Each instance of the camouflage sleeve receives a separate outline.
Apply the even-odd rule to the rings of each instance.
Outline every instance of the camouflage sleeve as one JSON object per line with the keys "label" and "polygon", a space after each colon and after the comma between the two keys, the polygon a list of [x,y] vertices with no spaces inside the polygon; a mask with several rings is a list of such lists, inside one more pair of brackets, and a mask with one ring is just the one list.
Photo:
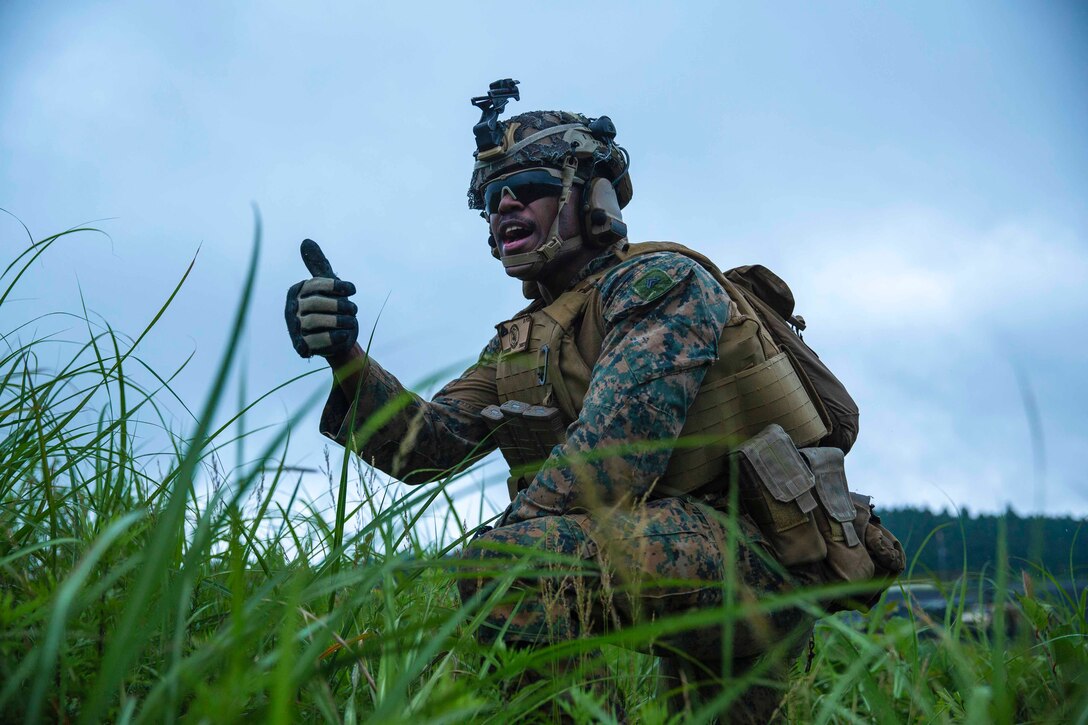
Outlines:
{"label": "camouflage sleeve", "polygon": [[494,357],[499,345],[497,336],[485,348],[478,361],[457,378],[446,385],[428,402],[404,388],[398,379],[369,358],[353,416],[351,401],[339,385],[334,384],[321,416],[320,432],[343,445],[352,447],[367,463],[407,483],[425,483],[467,466],[496,448],[488,436],[489,429],[479,413],[482,408],[498,402],[495,382]]}
{"label": "camouflage sleeve", "polygon": [[568,430],[566,442],[554,448],[542,471],[514,501],[506,519],[511,523],[644,496],[666,470],[671,452],[669,443],[678,437],[707,369],[717,358],[718,339],[730,312],[725,290],[696,262],[680,255],[666,252],[638,257],[615,267],[601,283],[602,308],[606,331],[601,353],[593,369],[590,384],[579,418]]}

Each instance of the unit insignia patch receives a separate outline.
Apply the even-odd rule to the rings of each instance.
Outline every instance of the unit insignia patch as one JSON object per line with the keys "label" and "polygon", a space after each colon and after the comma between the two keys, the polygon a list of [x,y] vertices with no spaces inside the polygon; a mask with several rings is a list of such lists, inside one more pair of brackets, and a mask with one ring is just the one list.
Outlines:
{"label": "unit insignia patch", "polygon": [[651,302],[657,299],[674,287],[677,282],[668,273],[661,269],[654,268],[645,272],[635,280],[632,286],[633,291],[645,302]]}

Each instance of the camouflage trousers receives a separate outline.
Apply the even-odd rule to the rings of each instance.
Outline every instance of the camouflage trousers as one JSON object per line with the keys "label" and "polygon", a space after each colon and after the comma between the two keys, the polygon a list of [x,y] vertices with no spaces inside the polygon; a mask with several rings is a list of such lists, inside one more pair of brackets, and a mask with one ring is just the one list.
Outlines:
{"label": "camouflage trousers", "polygon": [[[755,525],[742,516],[731,524],[700,504],[681,498],[663,498],[629,510],[609,511],[599,515],[575,514],[529,520],[491,530],[477,537],[462,553],[464,572],[457,585],[465,603],[489,586],[509,586],[508,592],[491,607],[477,636],[487,644],[499,636],[510,646],[526,647],[615,631],[631,625],[700,610],[721,609],[729,596],[739,612],[772,594],[789,591],[805,574],[786,574],[763,554]],[[662,657],[662,683],[678,696],[670,702],[673,711],[711,697],[720,690],[722,671],[737,674],[755,668],[762,681],[782,679],[811,632],[812,618],[794,606],[757,612],[717,617],[639,644],[640,648]],[[730,722],[765,722],[775,710],[783,694],[781,686],[747,691],[730,709]],[[776,662],[760,666],[761,655],[774,651]],[[728,638],[729,661],[723,662],[723,639]]]}

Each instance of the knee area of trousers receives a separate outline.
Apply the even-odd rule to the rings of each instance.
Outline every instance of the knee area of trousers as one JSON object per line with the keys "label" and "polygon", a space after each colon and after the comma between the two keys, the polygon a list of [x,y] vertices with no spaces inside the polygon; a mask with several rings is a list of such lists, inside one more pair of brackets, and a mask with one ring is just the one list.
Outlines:
{"label": "knee area of trousers", "polygon": [[508,568],[514,557],[511,553],[501,550],[501,546],[510,544],[507,537],[493,530],[478,535],[474,540],[464,547],[458,556],[458,569],[457,585],[462,601],[467,601],[489,582]]}

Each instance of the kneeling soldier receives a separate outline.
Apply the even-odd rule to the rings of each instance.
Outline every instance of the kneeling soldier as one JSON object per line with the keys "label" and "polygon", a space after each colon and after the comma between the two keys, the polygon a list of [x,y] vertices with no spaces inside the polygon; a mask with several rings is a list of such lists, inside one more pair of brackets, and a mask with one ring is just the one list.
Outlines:
{"label": "kneeling soldier", "polygon": [[[827,546],[815,519],[817,480],[796,451],[828,441],[833,423],[746,295],[705,258],[676,244],[629,244],[621,212],[632,196],[628,154],[616,144],[612,120],[564,112],[530,112],[499,121],[507,101],[519,98],[514,80],[494,82],[488,95],[472,100],[484,115],[474,129],[477,145],[468,203],[489,221],[491,252],[522,285],[532,304],[500,324],[475,365],[427,401],[411,395],[408,405],[357,449],[365,461],[410,484],[430,481],[499,447],[511,467],[511,503],[494,528],[480,530],[462,555],[471,574],[458,582],[466,602],[516,561],[513,546],[546,551],[554,571],[536,569],[513,583],[518,597],[491,608],[478,634],[485,642],[501,636],[508,647],[534,647],[686,612],[723,608],[722,620],[669,634],[646,646],[662,658],[663,682],[673,708],[711,699],[721,690],[723,673],[736,676],[759,665],[761,682],[780,678],[811,635],[812,617],[799,607],[768,608],[762,614],[730,615],[798,585],[823,581]],[[290,288],[286,322],[299,354],[325,356],[337,378],[321,419],[321,431],[346,445],[368,416],[405,392],[397,380],[358,347],[352,284],[338,280],[314,243],[306,241],[302,252],[313,277]],[[766,684],[748,689],[727,711],[730,722],[765,722],[779,706],[785,688]],[[759,525],[747,512],[729,515],[730,481],[747,470],[748,486],[731,497],[763,515]],[[845,548],[859,546],[858,532],[842,517],[831,522],[855,535],[841,537]]]}

